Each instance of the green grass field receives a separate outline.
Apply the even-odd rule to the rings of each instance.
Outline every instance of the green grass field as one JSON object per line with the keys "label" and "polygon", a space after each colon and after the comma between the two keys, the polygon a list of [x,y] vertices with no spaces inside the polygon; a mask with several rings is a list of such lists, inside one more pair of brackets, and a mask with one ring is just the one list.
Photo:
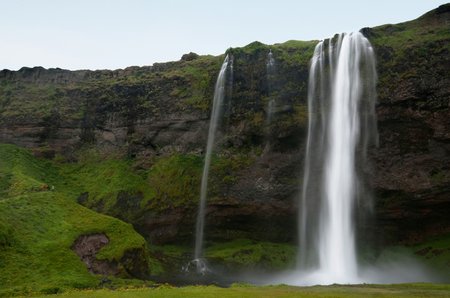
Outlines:
{"label": "green grass field", "polygon": [[214,298],[223,297],[234,297],[238,298],[253,297],[268,297],[273,298],[280,297],[333,297],[333,298],[346,297],[450,297],[450,285],[446,284],[401,284],[397,285],[354,285],[350,286],[338,285],[327,286],[297,287],[283,285],[273,286],[265,286],[261,287],[236,285],[229,288],[221,288],[214,286],[192,286],[179,288],[164,286],[153,288],[110,290],[74,291],[56,295],[38,296],[41,297],[105,297],[109,298],[120,297],[134,297],[132,298],[147,297],[208,297]]}

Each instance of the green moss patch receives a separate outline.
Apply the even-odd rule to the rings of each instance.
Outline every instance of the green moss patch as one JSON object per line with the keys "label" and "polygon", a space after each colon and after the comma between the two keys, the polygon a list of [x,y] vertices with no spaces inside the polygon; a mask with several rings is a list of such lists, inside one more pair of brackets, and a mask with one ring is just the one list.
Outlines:
{"label": "green moss patch", "polygon": [[170,207],[176,207],[182,205],[187,205],[196,204],[198,200],[201,180],[201,176],[203,165],[203,160],[201,156],[177,154],[157,159],[154,165],[150,168],[148,176],[148,183],[154,193],[154,197],[147,203],[156,209],[164,209]]}
{"label": "green moss patch", "polygon": [[66,177],[66,184],[64,188],[75,195],[87,192],[89,199],[87,203],[88,206],[94,206],[102,204],[102,210],[106,210],[113,207],[116,202],[117,196],[119,192],[142,193],[145,198],[150,198],[154,196],[154,192],[150,189],[146,180],[146,173],[133,170],[131,161],[116,157],[108,158],[99,156],[94,152],[90,152],[92,158],[80,160],[80,162],[72,164],[68,163],[60,164],[58,166],[60,174]]}
{"label": "green moss patch", "polygon": [[281,243],[259,242],[246,239],[238,239],[230,242],[213,244],[206,249],[206,257],[213,263],[217,263],[228,267],[234,269],[287,269],[294,263],[296,252],[296,247],[293,245]]}
{"label": "green moss patch", "polygon": [[[168,208],[197,203],[204,157],[191,154],[175,154],[153,158],[150,169],[136,169],[135,165],[133,160],[116,157],[101,157],[97,151],[89,153],[94,158],[82,159],[77,163],[61,163],[57,165],[60,174],[66,178],[66,183],[63,187],[66,191],[77,197],[86,192],[86,196],[82,204],[115,216],[114,210],[120,203],[117,198],[121,195],[129,197],[138,196],[137,206],[133,206],[135,215],[127,213],[131,210],[119,210],[128,214],[128,219],[132,220],[132,216],[138,216],[140,212],[148,209],[157,210],[163,210]],[[131,206],[121,206],[122,209],[126,209]]]}
{"label": "green moss patch", "polygon": [[430,240],[415,246],[409,248],[414,252],[415,256],[419,256],[422,260],[433,268],[440,270],[445,273],[448,278],[450,278],[450,234],[430,239]]}

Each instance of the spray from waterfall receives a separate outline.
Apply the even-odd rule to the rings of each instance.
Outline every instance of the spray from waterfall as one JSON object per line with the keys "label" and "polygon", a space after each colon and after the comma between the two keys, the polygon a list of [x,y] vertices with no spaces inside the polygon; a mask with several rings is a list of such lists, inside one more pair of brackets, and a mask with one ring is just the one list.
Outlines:
{"label": "spray from waterfall", "polygon": [[361,173],[366,161],[366,151],[370,142],[376,140],[375,102],[376,98],[375,88],[376,76],[374,53],[369,41],[359,32],[347,34],[342,34],[335,38],[321,42],[316,46],[310,68],[308,98],[309,121],[303,185],[299,214],[299,238],[298,269],[314,271],[312,279],[317,283],[335,283],[356,282],[359,278],[355,237],[355,212],[365,212],[357,208],[357,201],[364,200],[366,195],[363,186]]}
{"label": "spray from waterfall", "polygon": [[213,149],[217,130],[222,114],[226,89],[227,70],[232,71],[232,63],[228,55],[227,55],[221,67],[216,83],[209,127],[206,151],[203,171],[201,183],[200,198],[196,224],[195,248],[194,253],[194,260],[192,261],[198,274],[204,274],[209,270],[203,258],[203,248],[204,236],[205,216],[206,202],[207,198],[208,182],[209,173]]}

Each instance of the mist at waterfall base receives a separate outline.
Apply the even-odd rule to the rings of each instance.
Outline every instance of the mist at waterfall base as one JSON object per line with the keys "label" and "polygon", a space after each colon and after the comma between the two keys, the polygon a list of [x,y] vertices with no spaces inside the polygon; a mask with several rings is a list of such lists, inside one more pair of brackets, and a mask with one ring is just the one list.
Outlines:
{"label": "mist at waterfall base", "polygon": [[242,275],[249,279],[246,281],[259,285],[286,284],[296,286],[330,285],[333,284],[390,284],[403,283],[426,282],[431,282],[435,283],[448,282],[445,278],[442,277],[441,272],[437,272],[419,261],[414,255],[403,252],[394,253],[388,252],[373,262],[358,265],[358,275],[350,278],[344,275],[340,279],[336,280],[331,279],[327,274],[319,270],[309,269],[296,269],[284,271],[276,274],[266,275]]}

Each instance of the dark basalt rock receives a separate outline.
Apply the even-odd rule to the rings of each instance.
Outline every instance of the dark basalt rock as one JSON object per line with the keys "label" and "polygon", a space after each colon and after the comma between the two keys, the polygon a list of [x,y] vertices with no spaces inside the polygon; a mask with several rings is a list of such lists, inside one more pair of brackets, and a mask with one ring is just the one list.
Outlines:
{"label": "dark basalt rock", "polygon": [[367,27],[363,27],[365,28],[360,29],[360,33],[362,34],[367,38],[375,37],[374,36],[374,32],[371,28]]}
{"label": "dark basalt rock", "polygon": [[185,54],[183,55],[181,59],[181,60],[186,61],[191,61],[198,58],[199,56],[198,54],[191,52],[187,54]]}

